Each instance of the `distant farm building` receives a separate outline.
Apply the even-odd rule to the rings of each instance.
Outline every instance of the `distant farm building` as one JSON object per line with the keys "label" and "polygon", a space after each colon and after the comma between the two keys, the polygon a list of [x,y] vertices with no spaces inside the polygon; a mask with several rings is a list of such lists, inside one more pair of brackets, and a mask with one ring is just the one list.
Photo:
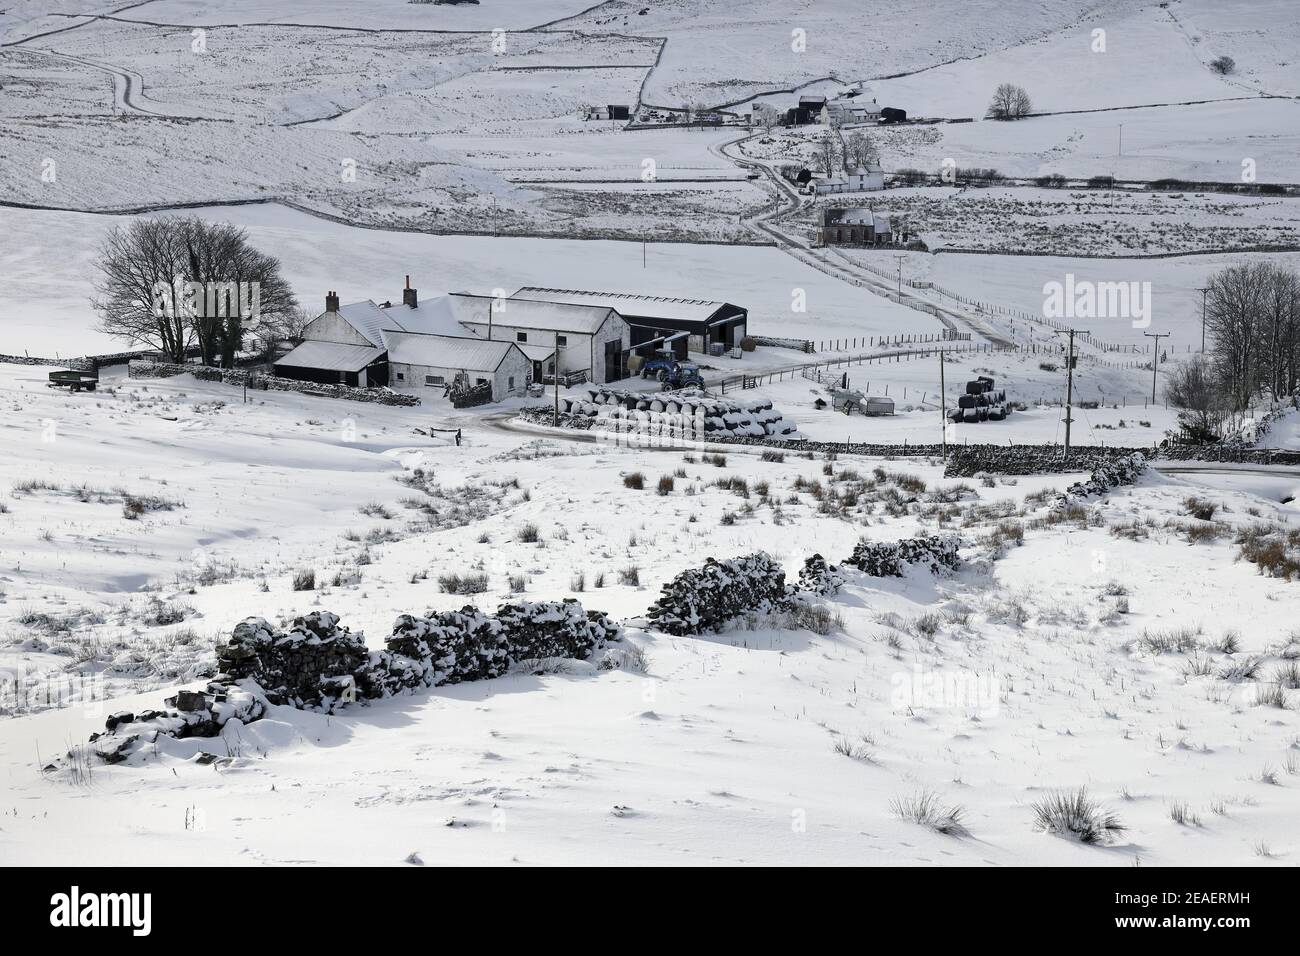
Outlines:
{"label": "distant farm building", "polygon": [[907,121],[907,114],[905,110],[891,107],[882,108],[879,122],[886,124],[901,122]]}
{"label": "distant farm building", "polygon": [[631,108],[626,105],[589,106],[585,115],[586,120],[629,120],[631,115]]}
{"label": "distant farm building", "polygon": [[878,163],[870,166],[853,169],[842,176],[830,177],[815,181],[812,187],[816,195],[882,190],[884,186],[883,172]]}
{"label": "distant farm building", "polygon": [[845,96],[826,102],[826,113],[830,122],[840,124],[875,123],[881,118],[882,110],[874,100],[849,96]]}
{"label": "distant farm building", "polygon": [[785,121],[787,125],[804,125],[818,122],[826,105],[826,96],[803,96],[796,107],[786,110]]}
{"label": "distant farm building", "polygon": [[524,287],[517,291],[510,299],[533,300],[615,309],[631,330],[631,344],[638,353],[649,352],[651,346],[671,349],[683,360],[689,351],[702,352],[726,351],[738,347],[747,333],[747,310],[727,302],[618,293],[531,287]]}
{"label": "distant farm building", "polygon": [[895,238],[892,221],[889,217],[876,214],[871,209],[855,208],[848,209],[829,208],[822,210],[822,221],[818,231],[818,241],[824,245],[893,245]]}

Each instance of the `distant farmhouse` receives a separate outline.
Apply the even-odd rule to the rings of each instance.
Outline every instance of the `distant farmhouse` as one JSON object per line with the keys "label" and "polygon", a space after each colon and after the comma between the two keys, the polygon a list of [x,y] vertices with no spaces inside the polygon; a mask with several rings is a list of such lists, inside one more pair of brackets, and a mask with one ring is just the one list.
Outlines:
{"label": "distant farmhouse", "polygon": [[825,109],[825,117],[827,121],[842,125],[862,123],[876,123],[881,119],[882,110],[873,99],[868,100],[864,97],[859,97],[853,91],[827,102]]}
{"label": "distant farmhouse", "polygon": [[812,186],[814,192],[817,196],[838,193],[884,190],[884,178],[882,169],[878,163],[874,163],[867,167],[860,167],[849,171],[843,176],[837,176],[813,181]]}
{"label": "distant farmhouse", "polygon": [[324,311],[304,327],[301,343],[274,363],[276,375],[304,381],[362,387],[449,388],[462,372],[465,386],[489,386],[493,402],[523,394],[529,384],[559,377],[564,381],[613,382],[626,377],[630,354],[647,356],[662,348],[685,360],[689,351],[719,353],[739,346],[747,331],[747,310],[726,302],[524,286],[509,298],[451,293],[422,304],[408,277],[401,305],[364,301],[342,304],[336,291],[327,293]]}
{"label": "distant farmhouse", "polygon": [[818,230],[818,242],[823,245],[857,245],[874,246],[895,244],[896,239],[892,220],[885,216],[875,214],[872,209],[856,208],[827,208],[822,211],[822,221]]}

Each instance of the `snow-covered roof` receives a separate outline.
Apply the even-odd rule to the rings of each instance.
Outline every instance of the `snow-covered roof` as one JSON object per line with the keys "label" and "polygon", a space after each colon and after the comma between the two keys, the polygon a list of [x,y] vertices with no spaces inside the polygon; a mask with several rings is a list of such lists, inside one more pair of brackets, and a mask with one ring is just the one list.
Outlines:
{"label": "snow-covered roof", "polygon": [[659,317],[669,319],[689,321],[703,321],[708,319],[720,308],[728,304],[721,301],[714,301],[633,294],[535,287],[523,287],[511,296],[511,300],[522,299],[590,305],[614,309],[625,315]]}
{"label": "snow-covered roof", "polygon": [[534,361],[543,361],[553,356],[555,350],[553,346],[539,345],[533,345],[517,343],[517,347],[522,351],[529,360]]}
{"label": "snow-covered roof", "polygon": [[499,367],[511,350],[517,348],[514,343],[490,341],[469,336],[463,337],[400,332],[388,332],[390,363],[417,365],[473,371],[493,372]]}
{"label": "snow-covered roof", "polygon": [[396,310],[387,310],[380,307],[371,300],[350,303],[340,306],[338,313],[353,329],[377,347],[384,347],[384,331],[388,329],[405,330]]}
{"label": "snow-covered roof", "polygon": [[492,323],[505,326],[561,332],[588,334],[596,333],[608,318],[613,306],[530,296],[511,297],[508,301],[486,296],[452,293],[448,297],[460,322],[483,326],[488,324],[490,307]]}
{"label": "snow-covered roof", "polygon": [[283,366],[345,372],[357,372],[383,356],[383,348],[314,341],[306,341],[278,360],[274,364]]}
{"label": "snow-covered roof", "polygon": [[882,216],[878,219],[875,215],[873,210],[866,208],[830,209],[825,209],[825,225],[851,225],[880,226],[889,227],[889,217]]}

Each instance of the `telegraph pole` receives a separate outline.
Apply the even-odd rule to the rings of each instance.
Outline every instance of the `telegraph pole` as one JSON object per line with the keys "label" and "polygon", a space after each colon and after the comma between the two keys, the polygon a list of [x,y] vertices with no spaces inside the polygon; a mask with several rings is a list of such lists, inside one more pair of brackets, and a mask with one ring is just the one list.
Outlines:
{"label": "telegraph pole", "polygon": [[559,423],[559,385],[560,363],[560,355],[559,334],[557,330],[555,334],[554,365],[554,416],[553,423],[554,427],[558,427]]}
{"label": "telegraph pole", "polygon": [[898,276],[898,287],[897,291],[898,297],[901,303],[901,271],[902,263],[905,257],[900,255],[899,256],[895,256],[897,264]]}
{"label": "telegraph pole", "polygon": [[946,399],[944,361],[944,351],[941,347],[939,351],[941,393],[940,394],[941,419],[942,425],[941,432],[942,440],[943,458],[945,462],[947,454],[946,431],[948,422],[946,412]]}
{"label": "telegraph pole", "polygon": [[1204,353],[1206,346],[1206,304],[1209,287],[1200,287],[1196,290],[1201,292],[1203,300],[1202,305],[1202,335],[1201,352]]}
{"label": "telegraph pole", "polygon": [[1159,360],[1159,339],[1163,337],[1169,337],[1170,333],[1143,333],[1145,337],[1151,337],[1155,339],[1153,346],[1152,360],[1153,370],[1152,401],[1153,407],[1156,401],[1156,376]]}
{"label": "telegraph pole", "polygon": [[1055,330],[1055,334],[1068,334],[1068,345],[1066,362],[1067,368],[1067,385],[1065,427],[1063,458],[1068,458],[1070,447],[1070,442],[1072,418],[1072,385],[1073,375],[1076,359],[1074,349],[1074,339],[1076,334],[1088,334],[1089,330],[1070,329]]}

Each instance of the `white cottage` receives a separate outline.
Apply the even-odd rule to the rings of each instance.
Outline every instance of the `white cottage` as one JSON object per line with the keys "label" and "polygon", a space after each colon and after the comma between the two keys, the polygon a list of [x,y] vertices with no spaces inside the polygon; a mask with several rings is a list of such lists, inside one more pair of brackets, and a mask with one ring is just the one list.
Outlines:
{"label": "white cottage", "polygon": [[489,341],[473,336],[456,337],[447,335],[403,332],[389,332],[387,336],[390,377],[392,387],[410,389],[435,388],[441,391],[452,384],[458,372],[465,371],[471,385],[491,384],[493,401],[524,394],[531,371],[531,362],[517,346],[508,342]]}

